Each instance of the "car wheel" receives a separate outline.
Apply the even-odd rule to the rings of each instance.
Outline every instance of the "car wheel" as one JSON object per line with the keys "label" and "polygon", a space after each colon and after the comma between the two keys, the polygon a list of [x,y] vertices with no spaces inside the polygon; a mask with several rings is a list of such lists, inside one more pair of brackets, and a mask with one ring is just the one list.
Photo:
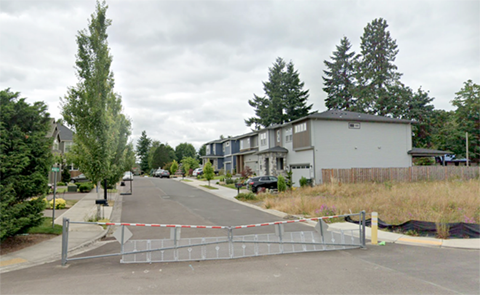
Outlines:
{"label": "car wheel", "polygon": [[252,187],[252,192],[255,193],[257,192],[257,188],[253,186]]}

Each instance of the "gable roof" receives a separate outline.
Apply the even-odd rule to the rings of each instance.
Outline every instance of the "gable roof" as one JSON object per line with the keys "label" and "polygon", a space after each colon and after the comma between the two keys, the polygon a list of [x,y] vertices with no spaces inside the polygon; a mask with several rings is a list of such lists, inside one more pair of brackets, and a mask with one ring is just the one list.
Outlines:
{"label": "gable roof", "polygon": [[61,124],[57,124],[57,127],[59,132],[60,140],[63,141],[73,141],[73,133],[70,129],[66,127]]}
{"label": "gable roof", "polygon": [[414,123],[414,121],[402,119],[391,118],[383,116],[372,115],[363,113],[353,112],[338,110],[330,110],[320,113],[314,113],[302,118],[295,120],[289,123],[301,121],[309,118],[313,119],[328,120],[353,121],[372,122],[393,123],[397,123],[406,124]]}

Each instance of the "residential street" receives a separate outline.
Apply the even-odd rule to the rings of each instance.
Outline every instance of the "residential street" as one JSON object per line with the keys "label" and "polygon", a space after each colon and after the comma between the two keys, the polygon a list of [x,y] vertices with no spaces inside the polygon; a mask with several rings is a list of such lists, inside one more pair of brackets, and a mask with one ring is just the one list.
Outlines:
{"label": "residential street", "polygon": [[[120,264],[120,257],[113,257],[73,261],[62,267],[60,261],[1,274],[1,294],[91,294],[95,293],[112,294],[267,294],[439,294],[478,294],[480,290],[480,251],[389,244],[385,246],[374,246],[368,245],[368,249],[306,253],[225,260],[190,262],[139,264]],[[216,196],[178,181],[170,179],[148,178],[135,178],[133,195],[123,196],[121,221],[132,223],[160,223],[194,225],[238,225],[276,221],[278,217]],[[170,234],[168,229],[145,227],[130,228],[133,234],[132,239],[151,239]],[[116,240],[103,241],[101,246],[80,255],[85,256],[119,252],[121,246]],[[182,237],[212,236],[219,233],[213,229],[182,230]],[[299,228],[307,227],[298,223]]]}

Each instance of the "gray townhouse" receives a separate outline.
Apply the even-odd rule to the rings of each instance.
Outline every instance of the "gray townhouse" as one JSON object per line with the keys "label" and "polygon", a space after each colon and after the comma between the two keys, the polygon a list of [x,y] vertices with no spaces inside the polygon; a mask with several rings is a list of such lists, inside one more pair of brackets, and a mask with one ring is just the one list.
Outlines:
{"label": "gray townhouse", "polygon": [[285,175],[287,171],[292,171],[292,179],[295,186],[299,186],[300,177],[311,179],[314,184],[322,183],[322,169],[410,167],[412,163],[412,131],[411,127],[412,121],[337,110],[330,110],[320,113],[316,113],[282,125],[276,125],[246,134],[235,137],[239,144],[239,152],[232,155],[236,156],[236,170],[239,174],[247,166],[258,175]]}

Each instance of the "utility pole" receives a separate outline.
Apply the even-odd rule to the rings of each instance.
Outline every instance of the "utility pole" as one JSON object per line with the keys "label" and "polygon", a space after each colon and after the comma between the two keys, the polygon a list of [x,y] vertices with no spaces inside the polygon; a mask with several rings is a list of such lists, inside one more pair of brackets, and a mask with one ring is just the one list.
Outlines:
{"label": "utility pole", "polygon": [[466,165],[468,168],[469,164],[469,151],[468,136],[468,132],[466,132]]}

